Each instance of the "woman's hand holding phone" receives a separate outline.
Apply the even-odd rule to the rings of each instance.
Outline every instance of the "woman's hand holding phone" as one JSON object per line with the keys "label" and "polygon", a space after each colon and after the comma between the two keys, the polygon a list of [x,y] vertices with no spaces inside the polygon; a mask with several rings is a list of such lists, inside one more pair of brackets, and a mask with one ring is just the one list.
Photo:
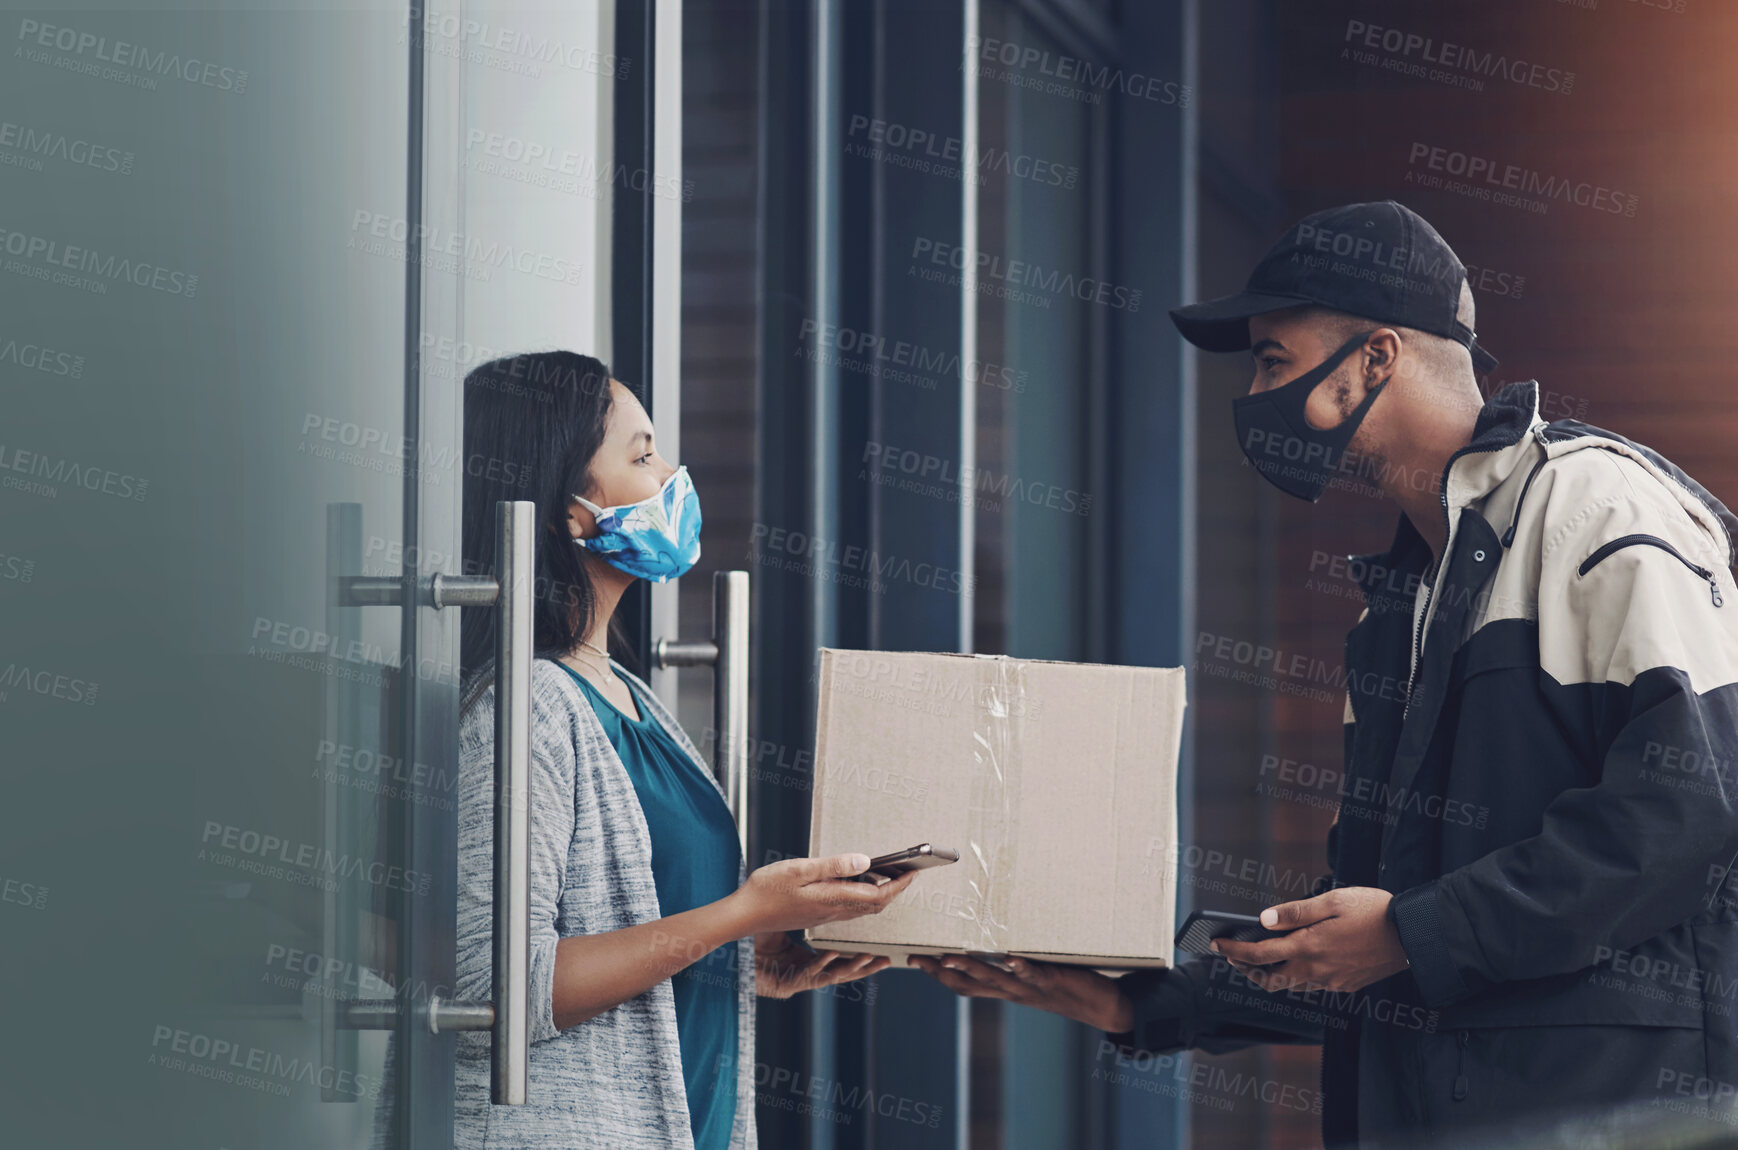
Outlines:
{"label": "woman's hand holding phone", "polygon": [[745,884],[730,896],[748,927],[742,934],[761,934],[801,929],[880,912],[912,883],[915,871],[878,886],[851,880],[868,869],[870,857],[860,852],[823,858],[785,859],[751,871]]}
{"label": "woman's hand holding phone", "polygon": [[851,880],[869,865],[868,855],[854,854],[822,858],[787,859],[756,870],[740,888],[716,902],[621,930],[562,938],[558,944],[552,1009],[556,1028],[567,1028],[601,1014],[696,962],[715,949],[750,935],[756,936],[757,963],[767,992],[776,995],[871,974],[884,965],[854,959],[842,965],[822,955],[779,954],[784,948],[776,939],[760,937],[881,911],[912,882],[911,874],[876,887]]}

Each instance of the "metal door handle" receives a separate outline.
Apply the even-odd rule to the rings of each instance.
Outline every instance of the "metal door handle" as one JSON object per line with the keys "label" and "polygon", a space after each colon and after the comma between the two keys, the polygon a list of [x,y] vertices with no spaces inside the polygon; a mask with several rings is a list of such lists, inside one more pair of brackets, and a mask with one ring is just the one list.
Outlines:
{"label": "metal door handle", "polygon": [[[495,606],[497,613],[495,661],[495,773],[492,1001],[483,1004],[432,1000],[426,1010],[430,1031],[492,1030],[492,1102],[518,1106],[526,1102],[529,1052],[529,893],[530,883],[529,818],[534,557],[534,502],[502,501],[496,504],[495,579],[436,575],[417,581],[418,606]],[[395,577],[345,576],[337,578],[337,600],[343,606],[398,605],[404,600],[403,582]],[[323,1029],[391,1029],[399,1018],[396,1001],[354,1002],[343,1011],[323,1012]]]}
{"label": "metal door handle", "polygon": [[492,1078],[492,1099],[495,1104],[522,1105],[526,1100],[529,1052],[529,898],[530,878],[529,817],[534,559],[534,502],[499,502],[496,506],[496,573],[499,583],[495,662],[495,769]]}
{"label": "metal door handle", "polygon": [[726,796],[735,823],[744,860],[748,850],[749,785],[748,754],[750,582],[747,571],[715,572],[713,588],[713,638],[709,641],[677,641],[661,638],[654,643],[653,660],[658,668],[710,665],[714,668],[713,769]]}

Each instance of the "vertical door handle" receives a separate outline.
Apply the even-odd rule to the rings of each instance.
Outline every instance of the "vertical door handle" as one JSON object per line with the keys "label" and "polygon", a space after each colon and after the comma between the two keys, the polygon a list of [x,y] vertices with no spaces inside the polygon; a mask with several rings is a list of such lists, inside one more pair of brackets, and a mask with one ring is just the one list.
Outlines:
{"label": "vertical door handle", "polygon": [[748,757],[750,617],[749,574],[745,571],[727,571],[714,574],[713,628],[718,652],[714,675],[715,770],[723,786],[736,823],[743,860],[748,860],[749,784]]}
{"label": "vertical door handle", "polygon": [[[341,1028],[343,1009],[337,973],[343,966],[332,957],[352,955],[355,936],[355,910],[346,887],[330,882],[322,891],[321,962],[319,1012],[321,1066],[333,1068],[331,1084],[321,1081],[322,1102],[352,1102],[357,1095],[337,1088],[341,1075],[354,1071],[357,1057],[356,1035]],[[324,628],[332,640],[332,652],[349,650],[359,631],[356,607],[335,592],[345,573],[362,566],[362,504],[346,502],[327,504],[326,538],[328,590]],[[350,682],[327,667],[322,749],[352,747],[360,744]],[[346,858],[354,846],[339,789],[338,768],[324,763],[322,786],[322,843],[330,858]]]}
{"label": "vertical door handle", "polygon": [[[417,606],[495,607],[497,614],[495,661],[495,778],[492,991],[489,1003],[452,1002],[433,996],[426,1010],[430,1032],[490,1029],[493,1103],[522,1106],[527,1096],[529,1045],[529,816],[532,664],[533,658],[534,502],[498,502],[496,506],[495,578],[436,575],[417,582]],[[337,1029],[392,1029],[400,1017],[395,1000],[349,1001],[335,1019],[323,1017],[323,1046],[329,1046]],[[402,605],[404,585],[395,577],[337,576],[334,597],[341,606]]]}
{"label": "vertical door handle", "polygon": [[526,1102],[529,1052],[529,900],[530,884],[529,817],[534,561],[534,502],[501,502],[496,505],[496,575],[498,582],[495,666],[495,759],[492,1077],[492,1100],[495,1104],[520,1105]]}
{"label": "vertical door handle", "polygon": [[659,668],[710,665],[714,670],[713,770],[727,798],[745,861],[747,857],[749,809],[748,732],[749,709],[750,595],[749,573],[744,571],[714,572],[713,637],[710,641],[657,640],[653,646],[653,660]]}

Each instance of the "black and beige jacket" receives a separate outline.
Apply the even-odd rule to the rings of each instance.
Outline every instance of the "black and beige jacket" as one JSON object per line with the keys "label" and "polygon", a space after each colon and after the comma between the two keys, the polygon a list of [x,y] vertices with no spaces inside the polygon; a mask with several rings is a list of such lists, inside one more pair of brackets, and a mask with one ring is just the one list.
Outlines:
{"label": "black and beige jacket", "polygon": [[1738,517],[1666,459],[1623,436],[1576,421],[1541,419],[1536,382],[1508,385],[1481,408],[1471,441],[1448,461],[1440,494],[1448,541],[1441,564],[1404,514],[1387,553],[1354,557],[1368,606],[1346,638],[1345,789],[1329,844],[1330,884],[1384,887],[1411,969],[1353,994],[1265,994],[1213,959],[1129,978],[1138,1022],[1126,1041],[1146,1049],[1222,1051],[1261,1041],[1321,1041],[1324,1143],[1405,1144],[1452,1129],[1505,1123],[1511,1131],[1568,1112],[1627,1103],[1668,1112],[1738,1097],[1738,781],[1738,591],[1732,578]]}

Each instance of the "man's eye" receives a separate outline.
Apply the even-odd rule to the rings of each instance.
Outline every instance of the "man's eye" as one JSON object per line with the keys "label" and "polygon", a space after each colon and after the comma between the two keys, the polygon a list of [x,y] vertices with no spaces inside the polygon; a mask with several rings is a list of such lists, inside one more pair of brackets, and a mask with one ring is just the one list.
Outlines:
{"label": "man's eye", "polygon": [[1264,356],[1260,358],[1259,362],[1263,370],[1271,370],[1281,362],[1276,356]]}

